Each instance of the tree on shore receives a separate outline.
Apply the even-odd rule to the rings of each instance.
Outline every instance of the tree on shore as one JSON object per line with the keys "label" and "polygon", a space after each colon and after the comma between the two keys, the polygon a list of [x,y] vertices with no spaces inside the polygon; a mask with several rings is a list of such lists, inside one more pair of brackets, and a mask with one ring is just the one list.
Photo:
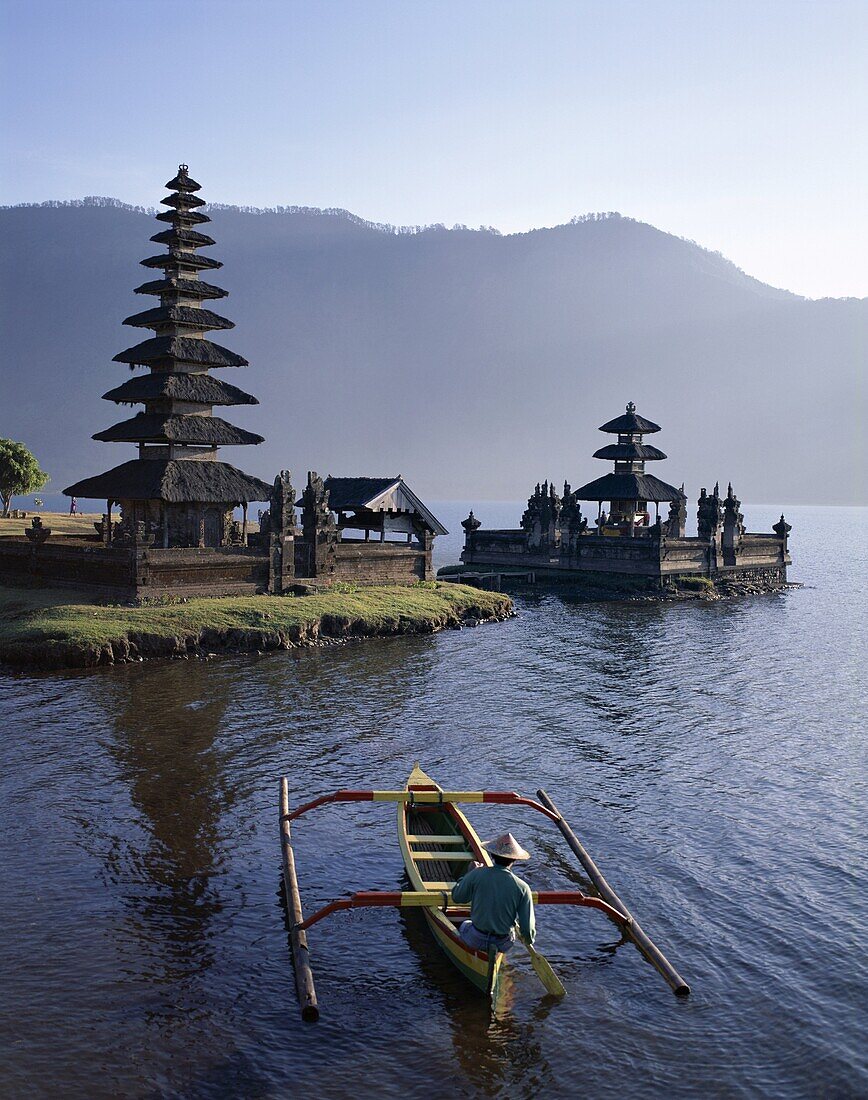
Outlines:
{"label": "tree on shore", "polygon": [[49,479],[49,475],[41,469],[36,458],[24,444],[7,439],[0,439],[0,499],[2,499],[3,517],[8,517],[13,496],[25,495],[36,492],[43,488]]}

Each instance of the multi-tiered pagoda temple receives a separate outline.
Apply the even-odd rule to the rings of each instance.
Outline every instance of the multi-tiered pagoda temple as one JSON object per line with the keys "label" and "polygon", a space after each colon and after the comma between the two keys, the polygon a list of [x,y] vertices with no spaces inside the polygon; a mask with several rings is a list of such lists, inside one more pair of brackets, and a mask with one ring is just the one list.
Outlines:
{"label": "multi-tiered pagoda temple", "polygon": [[199,278],[201,272],[219,269],[223,264],[197,251],[216,242],[195,228],[211,220],[197,209],[205,203],[196,193],[201,189],[182,164],[175,178],[166,185],[171,194],[161,201],[169,209],[156,217],[170,226],[150,238],[168,250],[140,261],[146,268],[162,270],[162,277],[137,287],[135,293],[158,296],[160,305],[128,317],[123,324],[154,331],[154,336],[116,355],[115,361],[148,370],[102,395],[119,405],[143,405],[144,410],[93,436],[97,441],[135,443],[139,456],[98,476],[85,479],[63,490],[69,496],[106,499],[106,543],[112,543],[111,504],[120,503],[123,527],[133,539],[138,532],[159,547],[219,547],[247,539],[232,526],[232,510],[249,502],[269,500],[271,486],[218,459],[220,446],[259,444],[264,437],[235,426],[213,413],[214,407],[257,404],[256,398],[211,374],[212,369],[247,366],[246,359],[204,336],[207,332],[234,328],[234,323],[205,307],[204,302],[225,297],[228,292]]}
{"label": "multi-tiered pagoda temple", "polygon": [[[85,479],[63,490],[68,496],[106,501],[103,520],[95,524],[98,533],[56,538],[36,523],[26,538],[0,540],[0,582],[63,585],[92,588],[114,599],[149,600],[172,596],[281,594],[344,582],[363,584],[412,584],[433,577],[433,539],[446,531],[401,478],[321,478],[311,471],[300,502],[301,524],[297,526],[296,498],[288,471],[280,471],[272,486],[218,459],[220,446],[260,444],[262,437],[214,415],[214,407],[257,404],[255,397],[211,374],[214,369],[247,366],[243,357],[207,338],[207,334],[235,326],[207,306],[227,293],[200,276],[223,265],[199,252],[215,243],[200,227],[211,220],[201,210],[200,187],[181,164],[156,219],[169,226],[150,238],[167,249],[140,262],[163,275],[136,288],[136,293],[155,296],[160,304],[125,319],[125,325],[153,331],[153,336],[115,356],[115,361],[147,370],[102,395],[118,405],[142,406],[142,410],[93,436],[100,441],[135,444],[139,455],[100,475]],[[247,505],[251,501],[269,502],[258,530],[247,530]],[[121,522],[112,522],[112,505],[120,505]],[[241,523],[232,518],[237,506],[244,510]]]}
{"label": "multi-tiered pagoda temple", "polygon": [[660,432],[660,426],[636,413],[636,405],[632,401],[627,404],[626,413],[600,426],[600,432],[617,435],[617,442],[599,449],[593,454],[594,459],[614,460],[614,471],[582,486],[573,493],[577,500],[598,502],[600,516],[603,501],[610,502],[609,524],[614,527],[649,526],[648,503],[672,502],[681,500],[682,491],[645,472],[645,462],[665,460],[667,455],[655,446],[643,443],[643,435]]}

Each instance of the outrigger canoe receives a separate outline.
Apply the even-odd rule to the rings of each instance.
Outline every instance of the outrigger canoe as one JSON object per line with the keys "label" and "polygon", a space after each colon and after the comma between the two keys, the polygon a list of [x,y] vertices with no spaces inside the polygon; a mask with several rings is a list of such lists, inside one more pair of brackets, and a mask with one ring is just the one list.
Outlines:
{"label": "outrigger canoe", "polygon": [[490,953],[473,949],[461,939],[458,931],[462,922],[469,918],[469,909],[449,904],[448,893],[474,860],[491,866],[492,860],[469,821],[455,803],[418,803],[415,796],[422,792],[444,792],[417,764],[410,775],[405,789],[411,797],[397,807],[398,837],[405,868],[412,890],[443,894],[443,907],[425,907],[422,912],[434,939],[457,969],[477,988],[495,998],[503,953],[498,951]]}
{"label": "outrigger canoe", "polygon": [[[402,790],[339,790],[290,810],[286,777],[281,780],[280,815],[284,883],[298,995],[304,1020],[317,1020],[319,1009],[310,961],[307,930],[337,911],[365,907],[421,908],[432,936],[450,960],[475,988],[495,997],[504,955],[475,950],[460,939],[460,924],[469,917],[469,909],[452,903],[451,888],[474,861],[488,865],[492,862],[473,826],[457,805],[461,803],[490,803],[528,807],[545,815],[555,823],[590,878],[595,894],[587,895],[578,890],[533,892],[534,904],[582,906],[602,911],[659,971],[677,995],[689,994],[689,986],[630,914],[543,789],[538,792],[539,802],[510,791],[446,791],[416,765]],[[410,891],[361,891],[334,901],[304,919],[291,834],[291,822],[324,803],[367,802],[396,802],[399,844]],[[535,969],[549,991],[565,992],[545,959],[529,948]]]}

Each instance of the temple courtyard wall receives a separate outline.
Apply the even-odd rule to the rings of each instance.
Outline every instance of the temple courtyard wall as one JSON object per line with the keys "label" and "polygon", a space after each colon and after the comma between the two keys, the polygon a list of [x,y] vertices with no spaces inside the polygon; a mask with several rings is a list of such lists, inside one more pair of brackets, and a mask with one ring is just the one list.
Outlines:
{"label": "temple courtyard wall", "polygon": [[[258,546],[209,548],[116,547],[74,538],[54,538],[36,546],[25,538],[0,538],[0,584],[84,588],[107,598],[132,601],[176,597],[248,595],[269,591],[273,557],[268,548]],[[327,586],[337,582],[365,585],[409,584],[433,577],[430,550],[391,542],[337,542],[327,575],[313,575],[306,569],[288,571],[289,581]],[[298,542],[298,559],[307,560],[303,543]]]}
{"label": "temple courtyard wall", "polygon": [[786,568],[789,560],[784,541],[775,534],[747,533],[742,535],[737,546],[727,547],[719,540],[705,540],[693,537],[655,539],[645,535],[632,538],[582,534],[571,546],[548,551],[543,547],[536,551],[529,549],[526,530],[480,530],[472,533],[461,556],[465,569],[455,571],[456,577],[472,572],[532,575],[534,582],[573,584],[628,591],[659,592],[673,586],[677,578],[704,578],[733,589],[740,587],[774,589],[786,584]]}
{"label": "temple courtyard wall", "polygon": [[369,585],[392,584],[410,584],[434,577],[431,548],[423,549],[394,542],[373,542],[361,540],[342,540],[335,546],[335,572],[331,575],[335,580]]}

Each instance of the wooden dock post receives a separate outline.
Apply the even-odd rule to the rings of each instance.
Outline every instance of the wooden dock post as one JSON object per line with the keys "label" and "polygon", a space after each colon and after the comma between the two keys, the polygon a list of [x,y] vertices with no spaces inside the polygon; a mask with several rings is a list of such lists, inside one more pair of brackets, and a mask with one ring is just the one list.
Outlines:
{"label": "wooden dock post", "polygon": [[608,883],[593,860],[544,790],[540,788],[537,793],[540,801],[546,808],[557,815],[556,823],[567,843],[582,865],[599,896],[628,919],[628,923],[623,926],[624,935],[631,940],[642,954],[661,974],[677,996],[687,996],[691,989],[677,971],[634,919],[627,908]]}
{"label": "wooden dock post", "polygon": [[282,777],[280,783],[280,826],[284,888],[290,924],[290,931],[297,992],[303,1020],[312,1021],[319,1019],[319,1011],[311,967],[306,932],[296,927],[303,921],[303,915],[293,854],[290,822],[288,818],[289,810],[288,784],[286,777]]}

